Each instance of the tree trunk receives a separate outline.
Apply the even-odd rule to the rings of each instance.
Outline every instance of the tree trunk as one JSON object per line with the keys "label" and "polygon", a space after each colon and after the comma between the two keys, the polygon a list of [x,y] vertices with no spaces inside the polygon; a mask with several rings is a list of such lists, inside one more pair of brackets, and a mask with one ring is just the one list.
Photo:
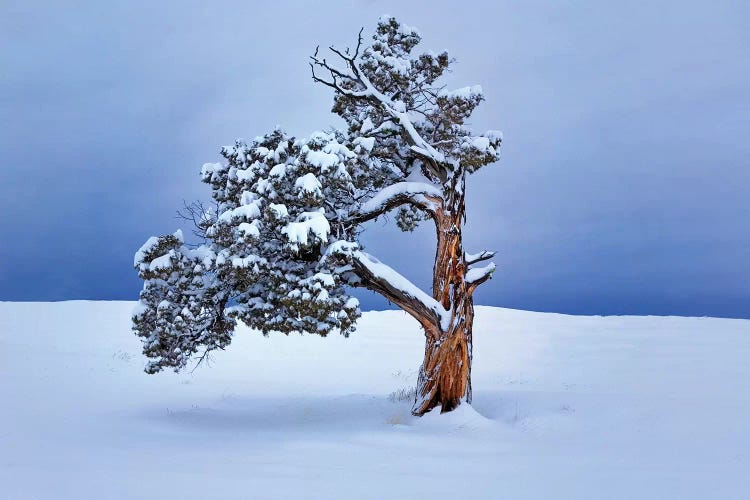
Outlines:
{"label": "tree trunk", "polygon": [[453,410],[463,402],[470,403],[472,395],[471,381],[473,307],[471,297],[463,305],[464,316],[446,332],[437,331],[427,333],[426,338],[425,357],[419,373],[415,405],[412,410],[413,414],[420,416],[440,405],[442,413]]}
{"label": "tree trunk", "polygon": [[426,338],[425,357],[419,374],[416,398],[412,413],[421,416],[439,405],[443,413],[453,410],[463,402],[471,403],[472,330],[474,313],[472,294],[465,280],[466,263],[462,245],[462,229],[464,217],[464,187],[465,177],[463,172],[457,172],[449,182],[450,186],[445,191],[450,196],[435,218],[437,233],[437,248],[433,276],[433,296],[450,314],[450,325],[422,324]]}

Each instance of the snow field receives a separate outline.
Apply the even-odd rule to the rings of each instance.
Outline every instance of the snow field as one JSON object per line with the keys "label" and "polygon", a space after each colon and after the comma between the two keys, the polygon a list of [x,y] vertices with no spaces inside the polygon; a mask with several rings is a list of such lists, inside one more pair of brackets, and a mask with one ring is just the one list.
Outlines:
{"label": "snow field", "polygon": [[416,323],[400,311],[366,312],[351,338],[274,335],[268,338],[240,327],[231,346],[191,373],[145,375],[139,340],[129,331],[132,302],[65,302],[61,303],[0,303],[0,497],[11,499],[97,499],[154,498],[207,499],[292,498],[509,498],[628,498],[748,498],[750,486],[750,321],[706,318],[648,317],[580,317],[478,307],[474,340],[473,404],[446,415],[432,413],[420,419],[409,415],[410,401],[402,398],[415,383],[424,343]]}

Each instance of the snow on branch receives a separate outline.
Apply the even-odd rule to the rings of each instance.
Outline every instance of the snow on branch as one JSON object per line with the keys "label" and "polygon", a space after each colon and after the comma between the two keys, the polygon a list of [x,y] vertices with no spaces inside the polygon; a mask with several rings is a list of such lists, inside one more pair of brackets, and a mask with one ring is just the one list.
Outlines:
{"label": "snow on branch", "polygon": [[410,204],[433,215],[442,205],[442,192],[436,187],[427,183],[417,182],[398,182],[383,189],[370,199],[364,203],[360,207],[353,215],[352,219],[358,222],[362,222],[373,219],[386,212],[401,205]]}
{"label": "snow on branch", "polygon": [[469,284],[472,290],[491,278],[496,269],[496,265],[492,262],[485,266],[477,268],[470,268],[466,273],[465,278],[465,282]]}
{"label": "snow on branch", "polygon": [[313,212],[303,212],[299,217],[298,221],[289,223],[281,229],[281,232],[286,235],[295,250],[301,245],[308,246],[311,235],[315,241],[327,241],[331,229],[328,221],[323,213],[319,211]]}
{"label": "snow on branch", "polygon": [[[360,31],[356,48],[353,52],[349,50],[342,51],[330,46],[329,50],[342,59],[347,69],[341,70],[331,65],[326,58],[321,58],[318,54],[318,47],[312,56],[310,65],[314,81],[327,86],[348,97],[374,101],[380,104],[386,112],[394,118],[407,134],[411,142],[411,150],[420,156],[434,167],[447,161],[445,156],[421,136],[414,126],[405,105],[402,101],[391,99],[376,88],[363,72],[357,60],[362,43],[362,29]],[[319,76],[316,72],[316,67],[330,74],[330,79],[328,80]]]}
{"label": "snow on branch", "polygon": [[418,133],[411,120],[403,103],[399,101],[394,101],[380,92],[369,80],[362,72],[356,62],[351,63],[358,81],[366,88],[365,95],[373,98],[379,102],[390,115],[397,119],[399,124],[404,128],[413,143],[411,147],[413,151],[432,163],[437,164],[444,163],[446,160],[443,154],[437,150]]}
{"label": "snow on branch", "polygon": [[466,264],[469,265],[474,264],[491,258],[497,253],[493,251],[481,251],[481,252],[474,254],[465,253]]}
{"label": "snow on branch", "polygon": [[450,321],[450,314],[440,303],[393,269],[360,249],[350,253],[356,274],[362,281],[362,285],[381,294],[386,298],[406,311],[422,323],[426,319],[432,320],[444,330],[448,328]]}

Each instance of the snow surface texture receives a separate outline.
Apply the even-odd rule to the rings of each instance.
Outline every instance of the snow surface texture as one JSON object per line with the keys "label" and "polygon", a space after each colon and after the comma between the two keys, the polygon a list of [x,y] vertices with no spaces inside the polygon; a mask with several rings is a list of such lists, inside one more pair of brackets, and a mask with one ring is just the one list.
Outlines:
{"label": "snow surface texture", "polygon": [[409,416],[410,400],[398,400],[414,385],[424,342],[416,323],[400,311],[365,313],[352,337],[263,336],[240,328],[229,350],[215,354],[212,364],[190,373],[145,375],[140,341],[130,331],[131,302],[68,302],[47,304],[0,303],[0,497],[11,499],[84,499],[437,498],[547,499],[554,498],[628,499],[747,498],[750,483],[750,320],[662,317],[580,317],[478,307],[475,327],[474,404],[447,415],[430,414],[421,419]]}

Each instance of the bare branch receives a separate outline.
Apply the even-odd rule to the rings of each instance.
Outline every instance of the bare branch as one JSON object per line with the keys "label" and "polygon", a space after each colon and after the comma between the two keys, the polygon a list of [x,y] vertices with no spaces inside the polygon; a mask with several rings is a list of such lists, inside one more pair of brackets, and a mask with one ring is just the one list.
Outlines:
{"label": "bare branch", "polygon": [[201,201],[194,201],[188,204],[184,199],[183,201],[183,208],[177,211],[176,217],[192,223],[193,227],[192,232],[196,237],[201,238],[204,244],[207,238],[206,231],[211,224],[210,220],[211,214],[211,210],[205,207]]}
{"label": "bare branch", "polygon": [[211,350],[210,348],[206,348],[201,356],[200,356],[192,370],[190,370],[189,374],[193,374],[198,367],[205,361],[206,365],[210,366],[211,362]]}
{"label": "bare branch", "polygon": [[360,49],[362,44],[364,27],[361,27],[361,28],[358,34],[358,40],[353,59],[355,59],[358,57]]}

